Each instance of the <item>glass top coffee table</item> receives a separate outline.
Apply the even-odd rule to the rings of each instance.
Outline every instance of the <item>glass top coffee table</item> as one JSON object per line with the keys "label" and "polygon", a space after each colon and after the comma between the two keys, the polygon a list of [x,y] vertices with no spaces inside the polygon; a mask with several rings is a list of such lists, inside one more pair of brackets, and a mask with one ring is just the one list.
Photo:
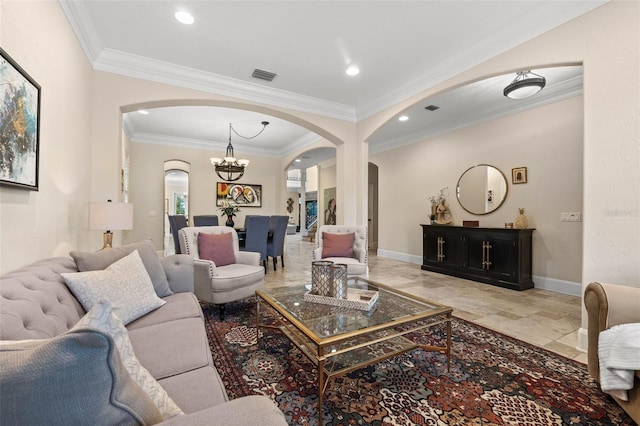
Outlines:
{"label": "glass top coffee table", "polygon": [[[257,328],[265,327],[278,328],[317,366],[319,424],[322,424],[323,397],[328,381],[332,378],[417,348],[433,351],[440,351],[446,354],[448,370],[450,366],[451,346],[451,324],[452,308],[414,296],[369,280],[357,277],[349,279],[348,288],[378,291],[378,299],[370,310],[359,310],[305,301],[304,294],[310,291],[311,285],[305,285],[257,290]],[[429,346],[409,339],[406,335],[441,323],[446,323],[446,346]],[[275,310],[287,320],[281,325],[276,327],[260,323],[261,304]]]}

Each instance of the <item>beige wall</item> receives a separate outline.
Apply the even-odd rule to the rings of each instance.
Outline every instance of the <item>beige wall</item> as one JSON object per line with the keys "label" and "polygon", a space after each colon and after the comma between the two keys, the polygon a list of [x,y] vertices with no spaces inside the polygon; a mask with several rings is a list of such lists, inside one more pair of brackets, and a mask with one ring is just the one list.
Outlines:
{"label": "beige wall", "polygon": [[[87,201],[118,197],[121,165],[121,111],[142,106],[162,106],[166,100],[201,101],[261,110],[304,126],[337,144],[338,203],[344,207],[338,221],[361,224],[366,220],[366,187],[367,155],[365,141],[378,127],[412,104],[452,87],[506,72],[564,64],[584,64],[584,160],[582,285],[596,280],[634,286],[640,286],[640,152],[640,96],[640,1],[612,1],[585,15],[403,101],[373,116],[354,123],[261,105],[242,103],[221,96],[99,72],[92,73],[56,1],[29,2],[0,0],[0,43],[43,87],[41,143],[41,190],[37,193],[1,188],[0,268],[2,272],[48,255],[64,254],[71,248],[87,249],[101,246],[101,234],[84,230],[84,212]],[[513,197],[513,209],[528,204],[527,199]],[[535,224],[540,219],[540,213],[528,210]],[[516,164],[530,164],[528,157]],[[387,178],[380,170],[380,183]]]}
{"label": "beige wall", "polygon": [[[39,192],[0,186],[0,274],[41,258],[57,255],[65,257],[71,249],[88,245],[86,209],[90,196],[91,144],[90,137],[92,90],[92,70],[57,2],[30,2],[1,0],[0,5],[0,46],[42,87],[41,98]],[[96,232],[98,239],[93,247],[101,247],[101,232]]]}
{"label": "beige wall", "polygon": [[[180,160],[190,163],[189,186],[189,217],[202,214],[210,214],[221,215],[215,204],[216,184],[220,180],[209,161],[210,157],[224,154],[213,151],[156,144],[132,142],[131,147],[131,199],[135,206],[133,230],[125,232],[123,236],[124,242],[134,242],[143,239],[152,239],[158,251],[163,248],[164,206],[164,162],[168,160]],[[261,208],[242,208],[240,212],[234,219],[237,225],[242,225],[246,214],[286,214],[286,206],[276,202],[279,198],[276,194],[280,185],[280,159],[242,155],[251,162],[242,179],[237,182],[262,185],[263,195],[263,203]],[[220,222],[224,223],[225,217],[219,217]]]}
{"label": "beige wall", "polygon": [[[488,61],[398,104],[392,108],[358,123],[359,136],[365,139],[381,124],[390,119],[409,106],[439,92],[469,82],[511,71],[565,64],[584,64],[584,168],[582,286],[592,281],[602,281],[640,287],[640,264],[637,260],[640,253],[640,154],[639,145],[640,85],[640,2],[612,1],[589,13]],[[583,326],[587,323],[583,314]]]}
{"label": "beige wall", "polygon": [[[461,226],[463,220],[479,220],[481,227],[504,227],[504,222],[514,222],[519,208],[524,207],[531,227],[535,227],[533,249],[534,271],[536,286],[546,286],[553,280],[576,287],[579,294],[581,284],[582,223],[560,222],[560,212],[582,211],[582,193],[583,97],[577,97],[568,100],[453,132],[397,149],[371,155],[369,160],[379,166],[379,251],[381,255],[422,263],[422,236],[419,224],[427,223],[430,210],[429,196],[438,195],[441,188],[448,187],[448,203],[455,225]],[[473,165],[485,163],[495,166],[507,176],[508,193],[504,204],[495,212],[485,215],[473,215],[462,209],[456,198],[456,185],[460,175]],[[511,168],[527,166],[528,184],[511,185]],[[483,185],[482,198],[486,197]]]}

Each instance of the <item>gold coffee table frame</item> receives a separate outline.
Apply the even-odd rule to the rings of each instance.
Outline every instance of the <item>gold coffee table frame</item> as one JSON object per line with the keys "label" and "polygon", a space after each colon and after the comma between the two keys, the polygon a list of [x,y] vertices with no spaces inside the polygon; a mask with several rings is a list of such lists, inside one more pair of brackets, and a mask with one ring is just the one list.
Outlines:
{"label": "gold coffee table frame", "polygon": [[[451,345],[451,326],[452,308],[398,290],[360,277],[349,279],[348,286],[379,291],[379,299],[369,312],[304,301],[304,294],[310,290],[310,285],[265,289],[256,291],[257,301],[257,316],[256,320],[258,344],[260,344],[260,328],[277,328],[318,367],[318,422],[322,425],[323,409],[323,397],[328,383],[332,378],[417,348],[430,351],[440,351],[446,354],[448,371],[450,371]],[[434,346],[422,344],[409,339],[406,335],[441,323],[446,323],[446,346]],[[280,327],[260,323],[260,305],[269,306],[287,320]]]}

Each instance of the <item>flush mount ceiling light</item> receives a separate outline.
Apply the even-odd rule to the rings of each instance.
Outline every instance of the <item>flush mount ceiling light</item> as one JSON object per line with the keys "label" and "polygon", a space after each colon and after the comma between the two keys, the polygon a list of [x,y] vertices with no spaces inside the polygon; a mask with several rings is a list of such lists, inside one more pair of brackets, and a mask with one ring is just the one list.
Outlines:
{"label": "flush mount ceiling light", "polygon": [[516,78],[506,87],[505,87],[503,92],[504,96],[513,99],[523,99],[534,95],[544,88],[546,83],[546,78],[534,73],[530,71],[524,71],[518,72]]}
{"label": "flush mount ceiling light", "polygon": [[194,17],[188,12],[183,10],[181,11],[177,11],[174,15],[175,19],[184,24],[189,25],[193,24],[195,21]]}
{"label": "flush mount ceiling light", "polygon": [[231,123],[229,123],[229,141],[226,150],[226,154],[223,159],[217,158],[210,158],[210,162],[214,165],[217,175],[223,180],[229,182],[238,180],[243,176],[245,169],[249,164],[249,160],[243,159],[236,159],[234,155],[234,150],[231,141],[231,132],[233,131],[236,135],[245,139],[253,139],[262,133],[270,122],[264,121],[261,123],[263,127],[256,135],[249,137],[242,136],[233,128]]}
{"label": "flush mount ceiling light", "polygon": [[350,76],[354,76],[359,74],[360,70],[359,69],[356,65],[350,65],[346,70],[346,74]]}

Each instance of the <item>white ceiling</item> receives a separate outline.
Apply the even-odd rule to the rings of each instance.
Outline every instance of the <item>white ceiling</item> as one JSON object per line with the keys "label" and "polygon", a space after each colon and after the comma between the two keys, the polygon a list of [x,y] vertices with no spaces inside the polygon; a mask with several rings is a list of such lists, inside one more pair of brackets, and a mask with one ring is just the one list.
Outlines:
{"label": "white ceiling", "polygon": [[[360,120],[597,7],[606,0],[417,1],[273,1],[59,0],[85,52],[95,69],[231,96],[241,99],[295,109],[352,121]],[[130,112],[125,119],[126,129],[133,141],[182,144],[223,150],[227,143],[229,121],[242,135],[251,135],[259,130],[261,120],[272,122],[260,137],[246,142],[234,136],[232,140],[238,157],[244,152],[279,157],[314,143],[319,138],[305,129],[279,119],[252,112],[209,107],[182,107],[151,110],[148,116]],[[468,123],[486,119],[486,110],[498,116],[514,109],[513,102],[500,96],[502,89],[514,76],[505,76],[490,89],[472,86],[472,94],[461,92],[427,101],[440,104],[438,125],[426,130],[424,104],[407,113],[412,118],[401,126],[392,121],[370,141],[370,151],[383,150],[416,138],[418,133],[435,134],[442,131],[442,126],[459,127],[465,123],[451,121],[451,116],[463,116]],[[566,76],[546,74],[548,85],[533,101],[539,103],[543,92],[551,102],[555,85],[563,98],[581,91],[581,70],[579,66]],[[173,16],[178,9],[189,10],[195,16],[195,24],[188,26],[178,23]],[[277,73],[276,78],[270,83],[250,77],[255,68]],[[358,76],[348,77],[344,71],[349,64],[357,64],[361,70]],[[462,105],[470,106],[470,96],[474,99],[476,112],[454,113]],[[507,107],[490,104],[490,94]]]}

